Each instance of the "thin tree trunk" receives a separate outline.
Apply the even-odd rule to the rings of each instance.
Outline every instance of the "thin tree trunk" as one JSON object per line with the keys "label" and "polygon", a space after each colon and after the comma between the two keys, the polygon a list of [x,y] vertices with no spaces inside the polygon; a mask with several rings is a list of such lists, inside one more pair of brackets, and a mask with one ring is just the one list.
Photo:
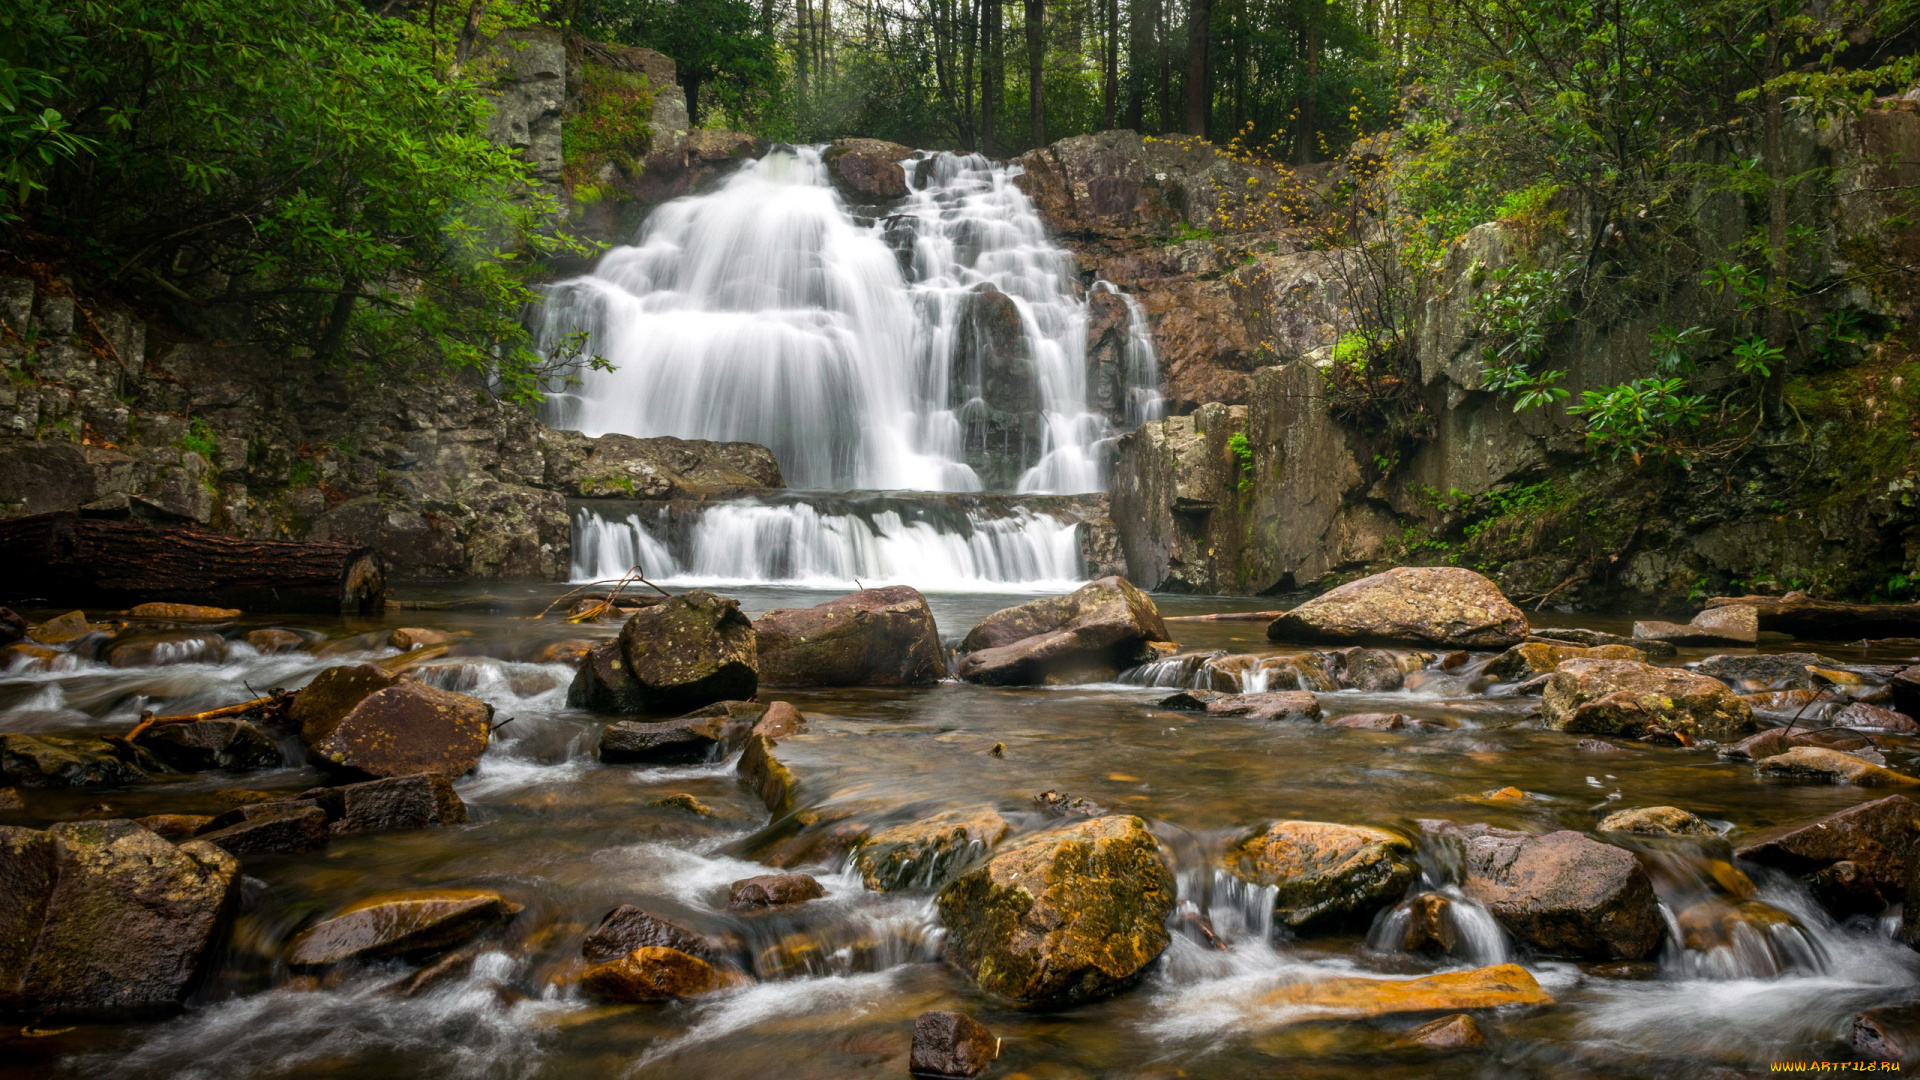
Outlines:
{"label": "thin tree trunk", "polygon": [[[1765,336],[1768,345],[1785,350],[1788,344],[1788,237],[1786,168],[1782,146],[1783,104],[1778,90],[1770,85],[1764,93],[1765,121],[1765,157],[1769,176],[1768,199],[1768,236],[1769,258]],[[1782,421],[1786,359],[1784,355],[1773,364],[1763,386],[1762,409],[1767,419],[1776,423]],[[1769,84],[1780,75],[1781,66],[1778,0],[1769,4],[1766,74]]]}
{"label": "thin tree trunk", "polygon": [[689,70],[682,76],[682,86],[686,100],[689,129],[696,129],[700,126],[699,93],[701,79],[697,72]]}
{"label": "thin tree trunk", "polygon": [[978,27],[977,9],[979,0],[961,0],[963,44],[962,72],[960,81],[962,102],[961,114],[961,146],[970,151],[976,148],[975,135],[976,129],[974,111],[974,74]]}
{"label": "thin tree trunk", "polygon": [[472,0],[466,20],[463,26],[457,48],[454,64],[454,73],[458,74],[469,58],[479,35],[479,25],[486,7],[486,0]]}
{"label": "thin tree trunk", "polygon": [[1156,128],[1157,134],[1165,134],[1173,128],[1173,110],[1171,86],[1171,60],[1169,48],[1171,0],[1160,0],[1156,5],[1157,15],[1155,54],[1158,77],[1158,114]]}
{"label": "thin tree trunk", "polygon": [[1103,67],[1103,112],[1102,129],[1113,130],[1117,118],[1119,70],[1119,7],[1118,0],[1105,0],[1104,62]]}
{"label": "thin tree trunk", "polygon": [[1293,158],[1296,165],[1310,164],[1314,159],[1315,141],[1317,133],[1317,95],[1320,55],[1320,38],[1317,24],[1310,22],[1303,28],[1303,51],[1305,59],[1304,81],[1296,102],[1297,115]]}
{"label": "thin tree trunk", "polygon": [[1129,0],[1130,45],[1129,50],[1128,81],[1127,126],[1136,131],[1144,131],[1146,122],[1145,104],[1148,90],[1147,77],[1150,69],[1154,25],[1157,20],[1157,0]]}
{"label": "thin tree trunk", "polygon": [[980,136],[982,152],[990,156],[998,152],[995,130],[995,116],[999,105],[1003,85],[1002,50],[1002,0],[984,0],[983,41]]}
{"label": "thin tree trunk", "polygon": [[808,39],[808,29],[810,21],[810,11],[809,0],[796,0],[795,19],[795,57],[798,94],[803,111],[808,104],[810,93],[810,43]]}
{"label": "thin tree trunk", "polygon": [[1045,115],[1043,78],[1045,57],[1044,22],[1044,0],[1025,0],[1027,54],[1029,71],[1030,145],[1036,149],[1045,146]]}
{"label": "thin tree trunk", "polygon": [[1211,109],[1211,92],[1208,60],[1211,11],[1211,0],[1188,0],[1188,12],[1184,134],[1205,138]]}

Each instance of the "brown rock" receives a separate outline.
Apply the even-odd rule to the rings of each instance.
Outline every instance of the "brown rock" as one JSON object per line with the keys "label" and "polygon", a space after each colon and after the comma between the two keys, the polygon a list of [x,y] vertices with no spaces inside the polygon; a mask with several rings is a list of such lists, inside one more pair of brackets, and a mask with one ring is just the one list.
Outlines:
{"label": "brown rock", "polygon": [[218,663],[226,657],[226,641],[219,634],[182,630],[124,632],[107,645],[105,657],[110,666],[122,669],[180,663]]}
{"label": "brown rock", "polygon": [[603,998],[624,1003],[648,1003],[701,995],[719,988],[722,982],[718,972],[706,961],[671,948],[645,945],[617,959],[593,965],[582,974],[582,987]]}
{"label": "brown rock", "polygon": [[576,666],[583,664],[590,650],[602,643],[594,640],[582,639],[574,639],[546,644],[534,654],[533,661],[537,663],[558,663]]}
{"label": "brown rock", "polygon": [[47,832],[0,825],[0,1011],[19,1012],[27,1005],[21,982],[30,963],[54,888],[57,855],[54,840]]}
{"label": "brown rock", "polygon": [[737,765],[737,772],[742,782],[756,793],[774,816],[782,816],[791,806],[799,783],[789,768],[774,756],[774,741],[763,735],[750,735]]}
{"label": "brown rock", "polygon": [[1665,927],[1648,877],[1633,854],[1569,830],[1538,837],[1517,837],[1488,834],[1462,838],[1467,874],[1463,889],[1486,908],[1514,937],[1546,953],[1608,959],[1642,959],[1658,947]]}
{"label": "brown rock", "polygon": [[1674,836],[1717,836],[1711,826],[1693,814],[1673,806],[1653,806],[1618,811],[1603,819],[1598,827],[1600,831],[1609,831]]}
{"label": "brown rock", "polygon": [[586,650],[568,690],[567,703],[569,707],[604,713],[624,714],[644,711],[640,691],[619,640],[593,645]]}
{"label": "brown rock", "polygon": [[870,835],[854,857],[853,866],[860,871],[866,889],[884,891],[912,888],[936,888],[945,884],[951,875],[987,854],[1012,828],[993,808],[982,806],[964,810],[947,811],[916,822],[891,827]]}
{"label": "brown rock", "polygon": [[790,702],[778,701],[768,705],[764,713],[753,725],[751,734],[762,735],[771,739],[778,739],[805,731],[805,717]]}
{"label": "brown rock", "polygon": [[25,809],[25,801],[18,790],[10,787],[0,788],[0,812],[6,812],[17,811]]}
{"label": "brown rock", "polygon": [[1527,618],[1500,593],[1492,581],[1468,569],[1445,567],[1402,567],[1343,585],[1297,607],[1268,625],[1267,638],[1277,641],[1375,641],[1435,645],[1459,648],[1505,648],[1519,643],[1528,636]]}
{"label": "brown rock", "polygon": [[729,908],[736,910],[746,910],[795,904],[822,897],[826,892],[816,879],[802,872],[758,876],[733,882],[730,887]]}
{"label": "brown rock", "polygon": [[213,816],[189,814],[159,814],[134,819],[135,823],[170,841],[177,843],[191,838],[208,827],[214,820]]}
{"label": "brown rock", "polygon": [[1552,672],[1564,660],[1580,658],[1647,661],[1647,654],[1641,650],[1621,645],[1605,645],[1586,647],[1535,642],[1525,642],[1511,648],[1488,662],[1482,673],[1499,681],[1514,681]]}
{"label": "brown rock", "polygon": [[[150,779],[141,767],[123,758],[119,747],[96,736],[76,736],[8,734],[0,736],[0,778],[20,787],[35,788],[92,787],[140,783]],[[145,764],[158,768],[158,761],[142,754]]]}
{"label": "brown rock", "polygon": [[1747,644],[1756,643],[1759,630],[1758,610],[1746,604],[1707,608],[1696,615],[1690,621],[1691,626],[1713,631],[1731,639]]}
{"label": "brown rock", "polygon": [[180,724],[168,724],[150,728],[134,741],[170,767],[183,772],[195,772],[209,770],[245,771],[280,767],[285,763],[277,742],[254,724],[241,720],[216,719]]}
{"label": "brown rock", "polygon": [[963,1014],[944,1011],[928,1011],[916,1017],[908,1070],[915,1076],[946,1078],[971,1078],[981,1075],[998,1055],[1000,1042],[984,1025]]}
{"label": "brown rock", "polygon": [[1714,597],[1706,601],[1709,609],[1730,606],[1750,607],[1756,612],[1760,629],[1787,633],[1801,638],[1843,640],[1861,636],[1886,636],[1912,634],[1920,625],[1920,604],[1854,604],[1815,599],[1800,591],[1793,591],[1781,596]]}
{"label": "brown rock", "polygon": [[243,640],[262,655],[270,655],[296,651],[304,646],[305,640],[301,635],[290,630],[275,628],[265,628],[249,631]]}
{"label": "brown rock", "polygon": [[1826,721],[1829,725],[1852,729],[1909,734],[1920,733],[1920,723],[1904,713],[1857,701],[1848,704],[1829,715]]}
{"label": "brown rock", "polygon": [[399,677],[371,664],[354,664],[333,667],[322,671],[304,688],[297,693],[288,711],[288,719],[299,728],[302,741],[309,746],[323,739],[363,700],[375,692],[395,685]]}
{"label": "brown rock", "polygon": [[635,613],[624,626],[618,639],[634,683],[632,698],[641,711],[659,714],[680,713],[720,701],[750,699],[759,685],[756,637],[752,622],[740,612],[738,602],[696,589]]}
{"label": "brown rock", "polygon": [[237,619],[242,613],[241,609],[221,608],[179,603],[150,602],[136,605],[127,612],[130,617],[137,620],[205,620],[210,621]]}
{"label": "brown rock", "polygon": [[1358,730],[1386,731],[1401,730],[1408,726],[1409,719],[1404,713],[1366,712],[1333,717],[1326,720],[1326,726]]}
{"label": "brown rock", "polygon": [[1355,649],[1347,656],[1343,676],[1344,684],[1350,688],[1372,693],[1389,692],[1400,689],[1404,684],[1406,673],[1402,670],[1397,657],[1382,649]]}
{"label": "brown rock", "polygon": [[663,947],[709,961],[716,960],[720,951],[712,939],[626,903],[610,912],[583,942],[582,956],[591,961],[608,961],[617,959],[643,947]]}
{"label": "brown rock", "polygon": [[1776,827],[1753,835],[1735,850],[1736,857],[1803,876],[1845,860],[1855,863],[1884,890],[1896,894],[1905,887],[1910,853],[1920,828],[1920,805],[1901,795],[1892,795],[1812,821]]}
{"label": "brown rock", "polygon": [[488,745],[494,708],[475,698],[408,681],[366,695],[323,739],[308,744],[308,759],[321,767],[376,778],[438,772],[453,778],[473,770]]}
{"label": "brown rock", "polygon": [[1296,930],[1334,929],[1365,924],[1378,909],[1394,904],[1418,876],[1411,842],[1398,834],[1379,829],[1306,821],[1278,821],[1241,839],[1225,855],[1226,868],[1238,878],[1258,886],[1276,886],[1275,915],[1277,922]]}
{"label": "brown rock", "polygon": [[1841,920],[1856,914],[1878,915],[1886,905],[1889,899],[1858,864],[1843,860],[1806,876],[1803,880],[1814,899]]}
{"label": "brown rock", "polygon": [[199,839],[235,855],[272,853],[297,854],[319,850],[327,844],[329,834],[327,814],[316,804],[293,805],[291,800],[288,805],[273,803],[253,804],[239,811],[243,820],[199,834]]}
{"label": "brown rock", "polygon": [[702,762],[723,756],[730,744],[732,721],[724,715],[695,715],[662,722],[623,721],[608,725],[603,731],[597,750],[599,760],[609,763],[685,764]]}
{"label": "brown rock", "polygon": [[66,644],[98,628],[89,623],[83,611],[72,611],[34,627],[27,634],[28,639],[43,645],[53,645]]}
{"label": "brown rock", "polygon": [[1406,1036],[1407,1043],[1433,1050],[1452,1051],[1479,1049],[1485,1044],[1485,1036],[1478,1023],[1471,1015],[1459,1013],[1432,1021],[1417,1028]]}
{"label": "brown rock", "polygon": [[1815,746],[1800,745],[1792,747],[1784,752],[1755,761],[1756,774],[1766,777],[1832,783],[1847,783],[1862,786],[1913,786],[1920,781],[1841,751]]}
{"label": "brown rock", "polygon": [[662,808],[682,810],[702,816],[715,816],[715,810],[688,793],[676,793],[652,801],[651,805]]}
{"label": "brown rock", "polygon": [[1050,681],[1087,681],[1110,677],[1142,656],[1148,642],[1166,640],[1169,636],[1151,598],[1121,577],[1105,577],[1092,582],[1068,596],[1044,598],[996,612],[972,629],[962,642],[956,674],[962,679],[993,685],[1035,685]]}
{"label": "brown rock", "polygon": [[[1321,708],[1313,694],[1303,691],[1284,691],[1279,692],[1220,696],[1209,700],[1205,706],[1206,713],[1211,716],[1245,717],[1258,720],[1311,721],[1321,718]],[[1179,708],[1181,706],[1168,706],[1166,702],[1161,702],[1163,707]]]}
{"label": "brown rock", "polygon": [[337,835],[461,824],[468,820],[467,808],[446,775],[430,772],[379,779],[309,792],[306,797],[313,798],[329,813],[331,834]]}
{"label": "brown rock", "polygon": [[0,646],[19,643],[26,637],[28,627],[24,618],[10,608],[0,607]]}
{"label": "brown rock", "polygon": [[1734,945],[1738,928],[1744,927],[1756,932],[1763,940],[1777,929],[1794,927],[1798,925],[1791,915],[1762,902],[1751,900],[1728,904],[1716,899],[1709,899],[1687,906],[1676,917],[1683,945],[1690,950],[1705,952]]}
{"label": "brown rock", "polygon": [[1784,653],[1712,655],[1694,666],[1696,671],[1725,681],[1741,692],[1801,691],[1810,690],[1813,685],[1808,668],[1832,663],[1816,654],[1801,652]]}
{"label": "brown rock", "polygon": [[1920,1061],[1920,1010],[1911,1004],[1892,1008],[1870,1010],[1853,1017],[1849,1033],[1849,1043],[1856,1054],[1870,1062],[1897,1062],[1906,1067]]}
{"label": "brown rock", "polygon": [[762,684],[773,686],[932,685],[945,675],[945,654],[932,613],[922,593],[906,586],[865,590],[806,609],[774,609],[754,621]]}
{"label": "brown rock", "polygon": [[902,145],[875,139],[853,138],[835,140],[822,155],[829,167],[829,173],[834,183],[850,200],[860,203],[882,202],[902,198],[908,194],[905,172],[900,162],[913,157],[914,151]]}
{"label": "brown rock", "polygon": [[1343,977],[1311,980],[1284,986],[1263,996],[1262,1005],[1296,1014],[1300,1020],[1355,1019],[1401,1013],[1428,1012],[1553,1004],[1553,1000],[1525,969],[1516,964],[1503,964],[1464,971],[1450,972],[1410,980]]}
{"label": "brown rock", "polygon": [[457,641],[463,634],[428,628],[412,627],[402,627],[394,630],[388,635],[387,644],[403,651],[410,651],[415,649]]}
{"label": "brown rock", "polygon": [[973,976],[983,990],[1020,1001],[1062,1004],[1099,998],[1127,986],[1170,944],[1165,924],[1175,900],[1175,882],[1144,822],[1134,816],[1111,816],[1090,819],[1037,835],[1002,850],[984,865],[963,875],[939,894],[938,907],[947,932],[948,960]]}
{"label": "brown rock", "polygon": [[6,646],[0,653],[6,657],[6,669],[18,672],[35,672],[48,671],[67,654],[54,649],[24,642],[18,642]]}
{"label": "brown rock", "polygon": [[1920,664],[1899,671],[1891,680],[1890,687],[1894,708],[1900,712],[1912,717],[1920,717]]}
{"label": "brown rock", "polygon": [[1753,644],[1757,636],[1744,636],[1737,631],[1690,624],[1678,624],[1658,620],[1636,621],[1633,630],[1633,637],[1638,640],[1661,641],[1676,645],[1687,644],[1702,645]]}
{"label": "brown rock", "polygon": [[437,950],[460,944],[521,909],[490,890],[446,889],[389,893],[369,897],[349,905],[333,916],[301,932],[291,942],[286,959],[294,966],[328,965],[350,959],[374,959]]}
{"label": "brown rock", "polygon": [[1722,739],[1742,737],[1754,728],[1751,710],[1719,680],[1682,670],[1623,660],[1573,659],[1562,662],[1549,679],[1543,699],[1543,720],[1549,727],[1566,732],[1644,737],[1666,734]]}
{"label": "brown rock", "polygon": [[[1205,712],[1216,702],[1225,703],[1242,695],[1219,691],[1199,689],[1182,690],[1159,701],[1156,707],[1173,710]],[[1223,713],[1215,715],[1240,715],[1236,713]]]}

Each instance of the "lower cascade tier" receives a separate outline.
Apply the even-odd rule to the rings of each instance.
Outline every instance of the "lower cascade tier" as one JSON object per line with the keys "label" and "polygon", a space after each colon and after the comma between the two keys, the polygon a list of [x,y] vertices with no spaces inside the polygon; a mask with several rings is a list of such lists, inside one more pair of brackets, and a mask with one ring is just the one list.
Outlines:
{"label": "lower cascade tier", "polygon": [[649,580],[673,586],[770,584],[845,589],[902,584],[933,592],[1006,591],[1071,591],[1086,580],[1085,533],[1106,516],[1102,497],[1034,497],[861,493],[853,494],[779,494],[724,502],[580,500],[573,504],[571,578],[577,582],[615,579],[637,565]]}

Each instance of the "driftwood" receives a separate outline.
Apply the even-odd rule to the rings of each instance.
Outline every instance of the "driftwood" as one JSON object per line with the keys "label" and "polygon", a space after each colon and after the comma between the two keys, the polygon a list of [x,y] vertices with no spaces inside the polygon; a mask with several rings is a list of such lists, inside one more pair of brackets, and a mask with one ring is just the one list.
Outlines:
{"label": "driftwood", "polygon": [[1276,610],[1277,611],[1235,612],[1180,616],[1163,616],[1162,622],[1187,621],[1270,621],[1284,615],[1286,611]]}
{"label": "driftwood", "polygon": [[199,529],[162,527],[135,520],[105,519],[58,513],[0,522],[0,602],[118,608],[146,601],[168,601],[281,611],[377,611],[384,603],[386,586],[384,565],[372,548],[347,542],[241,539]]}
{"label": "driftwood", "polygon": [[131,743],[147,730],[159,726],[192,723],[216,719],[241,716],[253,713],[283,713],[293,699],[295,691],[274,690],[264,697],[196,713],[165,716],[155,716],[150,712],[143,713],[140,721],[120,741]]}
{"label": "driftwood", "polygon": [[1732,606],[1747,606],[1755,609],[1760,630],[1783,632],[1799,637],[1838,641],[1877,636],[1903,636],[1920,634],[1920,604],[1856,604],[1815,599],[1794,591],[1782,597],[1756,596],[1710,598],[1706,603],[1708,609]]}

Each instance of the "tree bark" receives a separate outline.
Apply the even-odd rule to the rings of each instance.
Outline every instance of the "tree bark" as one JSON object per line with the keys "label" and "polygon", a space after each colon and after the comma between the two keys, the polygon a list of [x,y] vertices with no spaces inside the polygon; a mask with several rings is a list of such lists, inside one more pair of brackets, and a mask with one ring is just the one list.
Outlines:
{"label": "tree bark", "polygon": [[[1782,145],[1783,105],[1778,89],[1770,86],[1765,91],[1764,151],[1769,179],[1768,194],[1768,240],[1767,303],[1764,329],[1767,345],[1784,350],[1788,345],[1788,240],[1787,171]],[[1784,389],[1786,358],[1783,354],[1773,365],[1762,386],[1762,411],[1767,421],[1777,424],[1784,420]],[[1781,67],[1778,3],[1770,6],[1765,75],[1770,83],[1780,75]]]}
{"label": "tree bark", "polygon": [[1136,131],[1145,131],[1146,121],[1147,76],[1151,68],[1155,26],[1158,19],[1158,0],[1129,0],[1130,38],[1128,80],[1127,126]]}
{"label": "tree bark", "polygon": [[995,115],[999,105],[1004,79],[1002,61],[1002,0],[983,0],[983,14],[980,105],[981,109],[980,138],[982,152],[990,156],[998,152],[995,130]]}
{"label": "tree bark", "polygon": [[1211,109],[1211,91],[1208,60],[1211,11],[1211,0],[1188,0],[1187,53],[1186,58],[1184,134],[1205,138]]}
{"label": "tree bark", "polygon": [[71,512],[0,521],[0,596],[8,603],[117,607],[150,601],[197,603],[275,611],[375,611],[385,604],[385,567],[372,548],[348,542],[241,539],[197,529],[159,527],[139,521],[81,517]]}
{"label": "tree bark", "polygon": [[1320,38],[1318,24],[1310,21],[1302,29],[1301,36],[1305,61],[1304,80],[1296,101],[1296,126],[1293,150],[1294,165],[1303,165],[1313,163],[1317,128],[1316,106],[1320,56]]}
{"label": "tree bark", "polygon": [[1029,71],[1030,139],[1031,147],[1037,149],[1045,146],[1045,115],[1043,79],[1045,54],[1044,25],[1044,0],[1025,0],[1027,54]]}
{"label": "tree bark", "polygon": [[1103,69],[1103,130],[1114,129],[1117,116],[1119,71],[1118,66],[1119,7],[1118,0],[1106,0]]}

